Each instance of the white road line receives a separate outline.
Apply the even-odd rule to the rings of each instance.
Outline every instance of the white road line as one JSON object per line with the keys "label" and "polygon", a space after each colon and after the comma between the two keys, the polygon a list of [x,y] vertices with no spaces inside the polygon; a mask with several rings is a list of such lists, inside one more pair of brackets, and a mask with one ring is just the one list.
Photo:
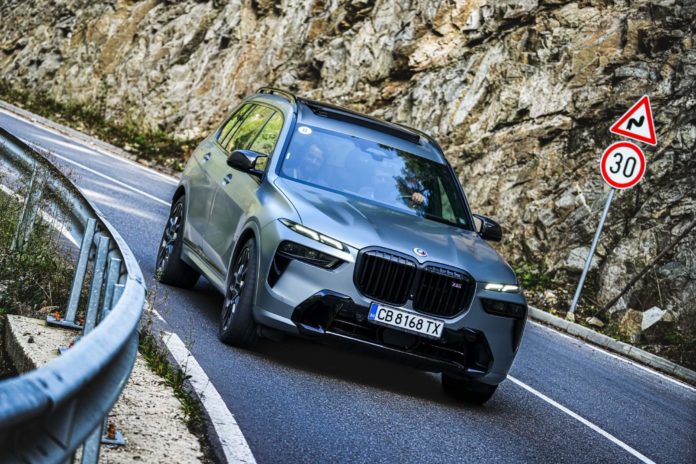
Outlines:
{"label": "white road line", "polygon": [[[74,165],[95,175],[101,177],[141,195],[168,207],[170,206],[170,202],[161,199],[130,185],[113,178],[102,173],[54,152],[50,151],[51,155],[57,158]],[[46,148],[25,140],[25,143],[32,146],[46,149]]]}
{"label": "white road line", "polygon": [[550,398],[526,384],[515,378],[509,375],[506,377],[514,383],[565,413],[606,438],[646,464],[655,464],[655,462],[617,438],[586,419]]}
{"label": "white road line", "polygon": [[164,332],[163,340],[170,352],[186,375],[190,376],[189,380],[196,393],[199,397],[209,415],[222,446],[223,452],[228,463],[256,463],[255,459],[240,428],[221,397],[201,367],[176,333]]}
{"label": "white road line", "polygon": [[575,342],[579,342],[583,345],[588,347],[593,350],[631,365],[644,371],[647,373],[654,375],[690,391],[696,393],[696,388],[693,387],[685,383],[646,366],[614,353],[608,351],[591,343],[574,337],[568,334],[559,331],[538,322],[530,320],[528,322],[540,327],[556,335],[566,338]]}
{"label": "white road line", "polygon": [[[97,153],[111,158],[149,172],[150,173],[158,176],[164,180],[174,185],[178,184],[178,179],[142,165],[132,160],[109,152],[100,148],[93,142],[89,142],[79,141],[79,145],[86,146],[85,143],[89,144],[88,148]],[[42,130],[72,141],[71,137],[67,134],[61,132],[46,125],[35,119],[30,119],[20,114],[10,111],[6,109],[0,108],[0,113],[3,113],[14,119],[19,119],[33,126],[39,126]],[[83,134],[84,136],[89,138],[90,136]]]}

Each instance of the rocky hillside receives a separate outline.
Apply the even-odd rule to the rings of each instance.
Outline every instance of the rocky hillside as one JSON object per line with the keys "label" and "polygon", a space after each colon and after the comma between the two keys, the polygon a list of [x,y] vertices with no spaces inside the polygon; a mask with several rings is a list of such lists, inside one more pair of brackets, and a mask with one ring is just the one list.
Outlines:
{"label": "rocky hillside", "polygon": [[[20,90],[48,90],[57,100],[76,100],[101,109],[111,120],[127,119],[183,137],[203,136],[239,100],[263,84],[271,84],[426,130],[440,141],[457,170],[475,210],[500,220],[507,234],[501,250],[517,264],[527,263],[530,285],[551,275],[557,295],[547,294],[546,303],[565,309],[580,271],[608,191],[598,172],[598,159],[605,147],[618,138],[607,132],[611,124],[643,94],[650,94],[658,133],[658,147],[644,146],[649,163],[645,178],[638,187],[617,194],[590,278],[583,307],[601,307],[693,221],[696,208],[696,51],[693,46],[696,5],[693,1],[598,0],[573,2],[533,0],[314,0],[172,1],[0,0],[0,70],[4,79]],[[680,312],[683,326],[696,311],[696,232],[691,232],[612,309],[646,309],[655,306]]]}

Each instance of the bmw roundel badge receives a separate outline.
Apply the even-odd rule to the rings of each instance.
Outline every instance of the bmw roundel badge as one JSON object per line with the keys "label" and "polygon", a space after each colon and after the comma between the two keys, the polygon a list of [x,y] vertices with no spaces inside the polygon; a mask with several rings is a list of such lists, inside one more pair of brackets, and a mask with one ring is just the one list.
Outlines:
{"label": "bmw roundel badge", "polygon": [[429,255],[428,254],[424,249],[420,248],[414,248],[413,250],[416,255],[421,257],[425,257]]}

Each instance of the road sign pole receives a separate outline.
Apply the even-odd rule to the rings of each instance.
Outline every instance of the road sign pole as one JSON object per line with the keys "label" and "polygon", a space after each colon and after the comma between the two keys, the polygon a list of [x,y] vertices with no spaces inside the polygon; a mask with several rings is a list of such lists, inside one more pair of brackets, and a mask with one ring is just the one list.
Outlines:
{"label": "road sign pole", "polygon": [[566,318],[574,320],[574,316],[584,282],[592,261],[599,239],[602,230],[616,189],[615,188],[611,188],[605,204],[603,212],[597,229],[583,270],[576,291]]}

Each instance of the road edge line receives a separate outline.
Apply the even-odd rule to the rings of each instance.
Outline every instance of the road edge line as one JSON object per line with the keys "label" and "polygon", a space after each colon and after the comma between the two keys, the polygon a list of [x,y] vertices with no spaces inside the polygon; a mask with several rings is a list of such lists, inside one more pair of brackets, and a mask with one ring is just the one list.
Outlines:
{"label": "road edge line", "polygon": [[162,339],[169,352],[187,377],[189,382],[205,409],[215,430],[224,455],[228,463],[242,463],[255,464],[256,462],[241,429],[219,393],[194,357],[177,334],[173,332],[162,331]]}
{"label": "road edge line", "polygon": [[[689,382],[696,383],[696,372],[663,358],[631,345],[617,340],[576,323],[561,318],[529,305],[529,317],[534,320],[542,322],[561,332],[565,332],[585,342],[589,345],[597,345],[620,355],[631,359],[639,363],[647,365],[659,371]],[[682,383],[670,378],[671,380],[683,385]]]}

